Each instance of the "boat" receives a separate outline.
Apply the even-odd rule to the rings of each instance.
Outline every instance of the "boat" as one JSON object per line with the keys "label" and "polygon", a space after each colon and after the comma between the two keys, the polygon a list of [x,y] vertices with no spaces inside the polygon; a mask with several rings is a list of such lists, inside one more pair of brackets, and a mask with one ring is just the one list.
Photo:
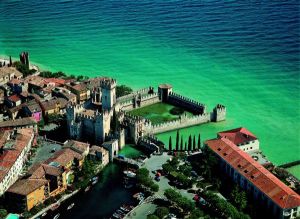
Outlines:
{"label": "boat", "polygon": [[47,212],[44,212],[41,216],[41,217],[45,217],[47,214]]}
{"label": "boat", "polygon": [[98,181],[99,180],[94,180],[93,182],[92,180],[92,185],[95,185]]}
{"label": "boat", "polygon": [[73,208],[75,204],[73,203],[71,203],[67,208],[67,210],[69,210]]}
{"label": "boat", "polygon": [[86,192],[90,190],[91,187],[89,186],[87,187],[86,187],[84,191]]}
{"label": "boat", "polygon": [[51,208],[52,211],[56,210],[60,205],[60,203],[55,203],[57,204],[54,204]]}
{"label": "boat", "polygon": [[136,177],[136,174],[133,172],[129,170],[127,171],[123,171],[123,172],[127,177],[134,178]]}
{"label": "boat", "polygon": [[113,217],[118,219],[122,218],[122,216],[116,213],[115,214],[114,212]]}
{"label": "boat", "polygon": [[98,178],[100,177],[96,176],[92,178],[92,181],[98,181]]}
{"label": "boat", "polygon": [[58,219],[60,217],[60,213],[56,214],[53,218],[54,219]]}

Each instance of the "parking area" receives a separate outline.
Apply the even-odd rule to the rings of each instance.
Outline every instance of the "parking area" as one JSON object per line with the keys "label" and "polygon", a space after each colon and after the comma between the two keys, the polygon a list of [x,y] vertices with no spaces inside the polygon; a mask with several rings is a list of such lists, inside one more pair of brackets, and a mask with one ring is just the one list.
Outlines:
{"label": "parking area", "polygon": [[40,140],[38,145],[40,146],[37,149],[36,154],[30,161],[30,165],[32,165],[35,163],[44,161],[48,159],[57,151],[61,150],[62,146],[59,144],[52,142],[48,141]]}

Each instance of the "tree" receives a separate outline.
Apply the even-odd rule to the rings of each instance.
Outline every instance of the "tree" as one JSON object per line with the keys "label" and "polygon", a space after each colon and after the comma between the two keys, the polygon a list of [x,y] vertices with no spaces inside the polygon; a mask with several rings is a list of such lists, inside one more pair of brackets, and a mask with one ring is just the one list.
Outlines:
{"label": "tree", "polygon": [[111,121],[111,129],[113,133],[116,133],[118,129],[119,124],[118,121],[116,114],[115,108],[113,111],[113,115]]}
{"label": "tree", "polygon": [[149,214],[151,215],[147,215],[147,219],[160,219],[160,218],[153,214]]}
{"label": "tree", "polygon": [[192,138],[190,134],[188,141],[188,151],[191,151],[192,147]]}
{"label": "tree", "polygon": [[187,142],[185,142],[185,146],[184,150],[187,151]]}
{"label": "tree", "polygon": [[176,170],[175,169],[172,165],[168,164],[170,163],[166,163],[162,165],[162,167],[164,171],[164,172],[169,173]]}
{"label": "tree", "polygon": [[183,136],[181,134],[180,146],[180,150],[183,151]]}
{"label": "tree", "polygon": [[194,134],[193,139],[193,150],[196,150],[196,139]]}
{"label": "tree", "polygon": [[6,209],[0,209],[0,218],[5,218],[8,213]]}
{"label": "tree", "polygon": [[177,130],[176,139],[176,151],[179,151],[179,130]]}
{"label": "tree", "polygon": [[117,86],[116,89],[116,96],[117,98],[123,96],[127,95],[131,93],[132,93],[133,90],[129,87],[125,85],[119,85],[121,86]]}
{"label": "tree", "polygon": [[198,139],[198,146],[197,144],[199,150],[201,147],[201,139],[200,134],[199,132]]}
{"label": "tree", "polygon": [[247,205],[247,199],[246,194],[245,192],[240,190],[238,186],[235,186],[231,192],[230,195],[230,200],[232,201],[233,205],[234,205],[240,209],[238,210],[244,210]]}
{"label": "tree", "polygon": [[169,209],[165,207],[158,207],[155,211],[155,215],[159,217],[159,218],[163,218],[167,215],[169,214]]}
{"label": "tree", "polygon": [[172,139],[170,135],[169,140],[169,151],[172,151]]}

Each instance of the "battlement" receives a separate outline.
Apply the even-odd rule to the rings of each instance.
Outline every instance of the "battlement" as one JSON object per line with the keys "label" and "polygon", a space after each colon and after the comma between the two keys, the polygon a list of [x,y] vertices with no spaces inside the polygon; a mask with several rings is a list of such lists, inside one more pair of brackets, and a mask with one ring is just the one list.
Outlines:
{"label": "battlement", "polygon": [[143,101],[158,97],[158,94],[156,93],[152,93],[154,94],[149,94],[145,96],[141,96],[141,101]]}
{"label": "battlement", "polygon": [[117,102],[129,101],[127,100],[130,99],[130,100],[134,98],[134,96],[137,96],[139,94],[143,94],[147,93],[148,94],[151,89],[154,89],[151,87],[147,87],[149,88],[143,88],[133,92],[127,95],[119,97],[118,99],[117,97]]}
{"label": "battlement", "polygon": [[199,106],[204,107],[205,107],[205,105],[199,102],[189,98],[173,92],[171,92],[169,96],[174,97],[172,98],[182,99],[180,100],[185,101]]}
{"label": "battlement", "polygon": [[226,107],[225,106],[221,104],[217,104],[215,108],[214,109],[219,112],[221,112],[226,111]]}
{"label": "battlement", "polygon": [[111,89],[115,88],[117,84],[116,80],[111,78],[106,78],[108,79],[105,79],[101,81],[100,80],[100,84],[101,88],[108,89],[110,90]]}

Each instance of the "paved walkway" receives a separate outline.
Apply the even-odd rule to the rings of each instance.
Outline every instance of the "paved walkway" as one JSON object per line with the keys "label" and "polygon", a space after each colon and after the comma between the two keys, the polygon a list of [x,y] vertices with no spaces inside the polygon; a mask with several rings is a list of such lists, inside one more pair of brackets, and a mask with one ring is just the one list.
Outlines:
{"label": "paved walkway", "polygon": [[73,196],[80,191],[78,190],[73,191],[72,193],[65,195],[60,199],[56,202],[48,206],[39,212],[35,215],[30,218],[30,219],[34,219],[40,216],[44,213],[51,209],[54,206],[58,203],[61,203],[66,200]]}

